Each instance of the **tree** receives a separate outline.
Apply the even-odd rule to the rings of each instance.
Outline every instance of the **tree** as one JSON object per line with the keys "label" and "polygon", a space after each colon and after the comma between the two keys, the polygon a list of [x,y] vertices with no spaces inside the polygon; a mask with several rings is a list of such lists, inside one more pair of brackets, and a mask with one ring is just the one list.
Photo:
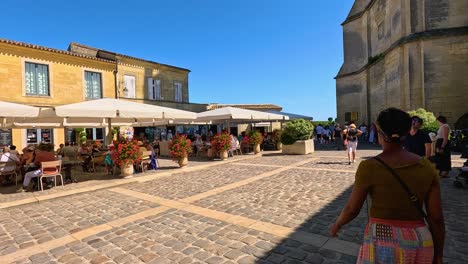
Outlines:
{"label": "tree", "polygon": [[435,115],[431,112],[429,112],[422,108],[419,108],[419,109],[407,112],[412,116],[416,116],[420,117],[423,121],[423,126],[422,124],[421,130],[425,131],[426,132],[435,132],[437,131],[439,126],[438,126]]}
{"label": "tree", "polygon": [[305,140],[309,139],[312,134],[314,127],[312,123],[303,119],[296,119],[291,121],[290,121],[285,124],[284,130],[281,136],[281,142],[286,145],[289,145],[294,143],[295,141],[300,140]]}
{"label": "tree", "polygon": [[334,119],[331,117],[329,117],[328,120],[329,123],[333,122]]}

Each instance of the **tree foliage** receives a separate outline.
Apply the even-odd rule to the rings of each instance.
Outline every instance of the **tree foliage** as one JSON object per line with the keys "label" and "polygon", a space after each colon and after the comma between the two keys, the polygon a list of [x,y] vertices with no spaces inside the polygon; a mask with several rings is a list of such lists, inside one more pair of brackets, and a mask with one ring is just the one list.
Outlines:
{"label": "tree foliage", "polygon": [[412,116],[416,116],[420,117],[423,121],[423,126],[422,124],[421,130],[425,131],[426,132],[435,132],[438,130],[438,126],[439,127],[437,123],[436,118],[432,112],[429,112],[422,108],[419,108],[419,109],[407,112]]}

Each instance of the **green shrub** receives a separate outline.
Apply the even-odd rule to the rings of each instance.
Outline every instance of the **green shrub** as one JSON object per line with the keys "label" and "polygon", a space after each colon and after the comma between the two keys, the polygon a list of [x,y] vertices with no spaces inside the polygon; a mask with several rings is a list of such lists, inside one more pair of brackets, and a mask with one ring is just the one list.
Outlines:
{"label": "green shrub", "polygon": [[280,140],[282,144],[286,145],[290,145],[296,142],[296,141],[291,135],[284,133],[282,133],[280,137]]}
{"label": "green shrub", "polygon": [[437,132],[437,131],[439,127],[436,118],[432,112],[429,112],[422,108],[419,108],[419,109],[407,112],[412,116],[416,116],[420,117],[423,121],[423,126],[422,124],[421,130],[427,132],[427,133],[432,132]]}
{"label": "green shrub", "polygon": [[284,130],[281,136],[281,142],[286,145],[289,145],[294,143],[295,141],[300,140],[307,140],[311,137],[313,130],[314,127],[311,122],[307,121],[303,119],[297,119],[290,121],[285,124]]}

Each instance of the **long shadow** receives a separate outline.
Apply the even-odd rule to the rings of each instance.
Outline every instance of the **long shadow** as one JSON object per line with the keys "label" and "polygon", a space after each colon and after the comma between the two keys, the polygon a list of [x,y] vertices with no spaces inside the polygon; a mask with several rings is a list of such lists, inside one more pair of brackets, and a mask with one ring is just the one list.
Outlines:
{"label": "long shadow", "polygon": [[[352,191],[352,186],[336,197],[333,201],[329,203],[318,212],[312,215],[305,221],[289,236],[278,243],[273,249],[262,255],[256,263],[351,263],[355,263],[357,257],[350,254],[357,255],[358,244],[361,243],[365,226],[367,222],[367,207],[365,203],[359,216],[341,230],[337,238],[345,241],[355,243],[351,245],[347,244],[331,246],[336,239],[332,239],[328,234],[329,226],[333,223],[345,204]],[[337,247],[340,252],[334,251]]]}

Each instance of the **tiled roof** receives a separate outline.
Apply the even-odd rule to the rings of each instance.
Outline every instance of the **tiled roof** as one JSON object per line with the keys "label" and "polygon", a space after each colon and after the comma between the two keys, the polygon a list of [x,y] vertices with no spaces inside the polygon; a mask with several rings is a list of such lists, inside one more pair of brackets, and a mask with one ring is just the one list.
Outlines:
{"label": "tiled roof", "polygon": [[115,54],[121,57],[123,57],[140,61],[149,63],[161,65],[165,66],[182,70],[190,72],[190,70],[185,68],[178,67],[171,65],[161,63],[143,59],[122,54],[116,53],[114,52],[101,49],[100,49],[82,44],[81,43],[71,42],[70,45],[71,46],[73,45],[85,48],[90,49],[97,51],[103,51],[103,52]]}
{"label": "tiled roof", "polygon": [[0,43],[2,43],[19,46],[29,48],[46,51],[67,55],[84,58],[89,59],[96,60],[104,62],[108,62],[112,63],[112,61],[107,60],[94,57],[76,53],[64,50],[61,50],[47,47],[38,45],[32,44],[16,41],[5,39],[0,38]]}
{"label": "tiled roof", "polygon": [[212,103],[207,106],[207,110],[212,110],[221,108],[226,107],[235,107],[240,108],[253,110],[270,109],[279,109],[281,112],[282,108],[282,107],[277,105],[271,104],[222,104]]}

